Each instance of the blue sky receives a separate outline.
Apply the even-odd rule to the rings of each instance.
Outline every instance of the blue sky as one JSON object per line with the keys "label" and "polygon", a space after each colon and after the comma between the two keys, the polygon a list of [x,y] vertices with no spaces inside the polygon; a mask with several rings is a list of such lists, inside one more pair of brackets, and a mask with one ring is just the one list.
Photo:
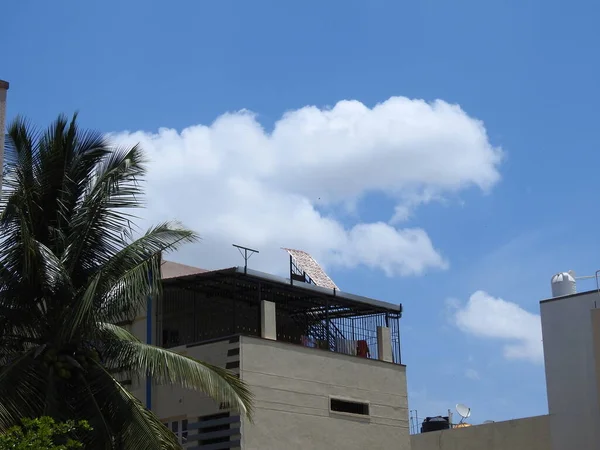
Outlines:
{"label": "blue sky", "polygon": [[[207,237],[203,245],[173,256],[176,260],[208,266],[239,264],[229,245],[234,239],[261,246],[258,267],[276,271],[286,269],[274,250],[283,245],[301,245],[324,260],[333,279],[343,290],[403,304],[403,356],[408,367],[410,407],[423,416],[440,414],[460,401],[473,408],[473,423],[547,413],[543,365],[534,357],[535,323],[539,300],[549,296],[551,274],[568,268],[587,276],[598,268],[596,176],[600,163],[595,128],[600,97],[597,24],[598,8],[593,2],[519,1],[394,2],[390,1],[268,2],[113,2],[37,2],[34,9],[14,0],[3,5],[1,78],[10,80],[8,117],[21,113],[42,127],[60,112],[80,111],[83,124],[111,133],[124,144],[138,140],[150,147],[155,160],[149,182],[153,183],[150,220],[170,215],[184,219]],[[347,136],[317,134],[307,139],[308,125],[281,116],[288,111],[300,111],[301,120],[320,120],[341,100],[355,100],[352,111],[334,107],[332,115],[369,117],[374,106],[382,103],[390,108],[360,125],[365,134],[361,157],[348,153]],[[448,180],[458,171],[455,184],[444,184],[413,169],[394,153],[420,151],[421,145],[434,165],[436,155],[455,153],[457,163],[438,168]],[[383,223],[388,230],[418,229],[424,232],[414,240],[434,246],[429,249],[399,246],[400,260],[385,252],[386,234],[355,227],[364,223]],[[414,195],[433,189],[436,197],[429,202],[420,197],[403,223],[390,223],[396,205],[404,202],[405,180],[413,171],[419,179],[409,188]],[[393,121],[405,113],[424,127],[413,141],[391,129],[378,129],[379,118]],[[460,105],[461,111],[453,123],[432,106],[421,123],[416,99]],[[215,154],[241,161],[231,179],[203,168],[214,163]],[[263,216],[264,230],[240,213],[246,193]],[[173,197],[161,198],[158,186],[171,181],[180,173]],[[313,185],[308,167],[319,161],[315,148],[327,155]],[[189,174],[175,161],[185,154],[199,170]],[[523,343],[525,356],[507,357],[507,345]],[[208,141],[197,125],[209,126],[226,112],[233,113],[214,124]],[[188,154],[210,140],[216,153]],[[286,168],[288,177],[274,178],[265,167]],[[279,161],[307,158],[301,171]],[[358,166],[373,183],[366,186],[356,175]],[[195,199],[177,206],[174,199],[188,194]],[[406,110],[388,99],[406,97]],[[387,275],[381,258],[388,258],[393,269]],[[272,129],[284,129],[277,140],[269,138]],[[490,161],[493,151],[503,154],[501,162]],[[244,166],[254,173],[252,180],[244,179]],[[281,211],[294,202],[298,205],[282,216]],[[194,190],[206,171],[205,186]],[[176,130],[158,135],[160,127]],[[397,169],[395,180],[385,169]],[[249,109],[255,116],[235,112]]]}

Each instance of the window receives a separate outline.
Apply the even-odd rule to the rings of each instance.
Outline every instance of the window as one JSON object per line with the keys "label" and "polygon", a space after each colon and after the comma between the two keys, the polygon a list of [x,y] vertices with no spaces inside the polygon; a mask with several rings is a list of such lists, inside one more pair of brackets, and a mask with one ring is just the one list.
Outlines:
{"label": "window", "polygon": [[[215,433],[219,431],[225,432],[231,429],[231,423],[226,423],[208,427],[200,427],[199,433],[204,434]],[[206,439],[202,439],[197,442],[199,446],[223,443],[230,441],[229,433],[222,433],[226,435]],[[198,419],[199,423],[216,420],[223,419],[230,417],[230,412],[225,412],[212,415],[200,417]]]}
{"label": "window", "polygon": [[182,444],[187,443],[188,437],[188,419],[183,419],[181,420],[174,420],[170,422],[163,422],[163,424],[173,432],[177,437],[178,441]]}
{"label": "window", "polygon": [[341,399],[337,398],[330,398],[330,411],[335,412],[348,414],[368,416],[369,414],[369,403]]}
{"label": "window", "polygon": [[187,443],[188,433],[187,429],[188,427],[188,421],[189,420],[185,419],[181,421],[181,439],[180,443],[184,444]]}

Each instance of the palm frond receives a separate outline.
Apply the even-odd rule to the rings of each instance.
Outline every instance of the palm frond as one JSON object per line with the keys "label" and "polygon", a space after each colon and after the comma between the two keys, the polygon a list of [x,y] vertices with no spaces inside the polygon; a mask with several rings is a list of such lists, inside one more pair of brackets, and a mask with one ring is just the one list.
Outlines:
{"label": "palm frond", "polygon": [[100,312],[99,320],[117,322],[130,319],[143,308],[148,295],[154,295],[159,293],[161,275],[160,266],[162,253],[173,250],[185,243],[193,242],[198,238],[195,233],[186,229],[176,222],[166,222],[150,229],[141,237],[130,243],[103,265],[104,280],[106,289],[101,305],[98,305]]}
{"label": "palm frond", "polygon": [[166,222],[150,229],[135,239],[131,211],[143,205],[143,192],[141,182],[145,173],[145,159],[140,147],[113,148],[101,133],[79,129],[76,114],[70,119],[62,115],[42,133],[20,117],[13,122],[8,131],[6,168],[0,200],[0,431],[19,422],[22,417],[35,417],[45,413],[59,420],[86,419],[95,427],[94,442],[88,442],[90,449],[167,450],[180,448],[174,435],[108,372],[126,371],[143,377],[148,373],[159,382],[175,384],[204,393],[247,414],[251,413],[251,394],[243,382],[226,370],[142,343],[130,333],[114,324],[143,313],[147,296],[160,294],[161,254],[197,239],[197,235],[175,222]]}
{"label": "palm frond", "polygon": [[235,375],[225,369],[161,348],[130,340],[119,340],[115,334],[115,340],[106,342],[108,347],[105,356],[107,360],[116,366],[143,376],[147,373],[155,380],[160,383],[178,385],[184,388],[205,393],[218,402],[229,403],[233,409],[237,410],[249,417],[252,415],[252,395],[247,386]]}
{"label": "palm frond", "polygon": [[101,278],[102,272],[98,272],[90,281],[83,291],[83,295],[75,297],[76,301],[71,308],[66,310],[63,325],[57,332],[58,342],[69,342],[75,339],[77,333],[81,334],[81,327],[87,325],[93,325],[94,314],[93,313],[94,301],[96,297],[97,289]]}
{"label": "palm frond", "polygon": [[45,381],[40,369],[40,365],[35,362],[33,356],[34,350],[32,349],[20,355],[0,369],[0,431],[4,431],[12,426],[19,424],[22,417],[38,417],[43,409],[40,401],[45,391]]}
{"label": "palm frond", "polygon": [[109,341],[114,341],[112,340],[120,341],[141,342],[141,340],[122,327],[111,323],[103,322],[98,322],[96,325],[101,333],[101,337]]}
{"label": "palm frond", "polygon": [[68,238],[68,246],[65,253],[65,260],[72,273],[76,274],[98,264],[103,264],[119,251],[124,242],[123,232],[129,229],[132,216],[121,210],[141,207],[141,198],[143,191],[139,183],[145,173],[144,160],[140,149],[136,146],[130,149],[115,149],[99,163],[96,174],[89,181],[86,192],[70,223],[71,232]]}
{"label": "palm frond", "polygon": [[103,414],[109,412],[111,417],[111,428],[115,430],[118,441],[118,448],[125,450],[180,450],[181,448],[175,435],[169,430],[156,418],[152,412],[147,410],[136,397],[126,389],[100,364],[96,363],[95,375],[89,384],[91,393],[97,401]]}

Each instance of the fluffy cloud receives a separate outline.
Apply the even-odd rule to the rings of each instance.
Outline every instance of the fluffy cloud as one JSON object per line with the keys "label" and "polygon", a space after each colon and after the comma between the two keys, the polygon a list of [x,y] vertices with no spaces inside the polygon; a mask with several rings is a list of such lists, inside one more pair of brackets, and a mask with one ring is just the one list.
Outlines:
{"label": "fluffy cloud", "polygon": [[525,359],[540,364],[543,360],[542,334],[540,316],[526,311],[517,304],[493,297],[483,291],[476,291],[469,299],[467,303],[463,305],[455,301],[449,302],[453,310],[452,320],[461,330],[474,336],[504,341],[504,356],[508,359]]}
{"label": "fluffy cloud", "polygon": [[[184,251],[185,261],[209,267],[223,267],[240,263],[229,245],[234,242],[260,249],[262,253],[253,260],[253,267],[280,272],[284,266],[280,247],[294,247],[309,251],[323,264],[349,268],[361,265],[384,271],[388,276],[420,274],[431,268],[444,269],[448,264],[422,228],[398,226],[421,204],[443,198],[471,187],[487,190],[499,180],[498,166],[503,152],[490,144],[483,124],[467,115],[460,107],[439,100],[432,103],[395,96],[370,109],[358,101],[342,101],[329,109],[306,107],[284,114],[269,132],[263,128],[253,113],[246,111],[224,114],[209,125],[196,125],[183,130],[161,129],[156,133],[141,131],[112,133],[111,138],[119,145],[141,144],[150,157],[148,180],[148,207],[143,213],[148,222],[176,218],[203,235],[203,247]],[[396,208],[384,213],[390,220],[368,223],[355,216],[333,215],[341,207],[357,204],[367,194],[383,195],[395,202]]]}

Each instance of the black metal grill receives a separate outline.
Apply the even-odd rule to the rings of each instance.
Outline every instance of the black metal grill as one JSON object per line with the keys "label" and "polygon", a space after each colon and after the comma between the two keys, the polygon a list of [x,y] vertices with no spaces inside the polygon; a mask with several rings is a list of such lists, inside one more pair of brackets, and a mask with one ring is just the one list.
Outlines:
{"label": "black metal grill", "polygon": [[395,310],[345,298],[334,291],[330,294],[324,293],[228,270],[223,270],[164,281],[163,294],[159,302],[157,322],[158,340],[165,348],[206,341],[239,334],[253,336],[261,336],[260,307],[262,299],[276,304],[277,339],[289,343],[371,358],[378,358],[377,343],[377,327],[386,326],[391,330],[393,362],[400,363],[400,327],[401,307]]}

